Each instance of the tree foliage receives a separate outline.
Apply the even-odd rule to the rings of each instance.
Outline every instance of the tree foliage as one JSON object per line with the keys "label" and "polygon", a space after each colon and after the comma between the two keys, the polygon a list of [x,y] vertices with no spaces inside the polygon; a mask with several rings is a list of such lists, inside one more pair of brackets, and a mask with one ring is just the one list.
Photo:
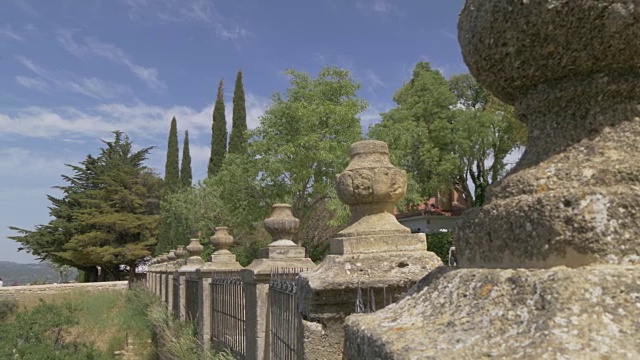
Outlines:
{"label": "tree foliage", "polygon": [[179,154],[179,149],[177,129],[177,122],[174,116],[171,121],[170,129],[168,139],[165,167],[164,181],[165,191],[169,192],[175,190],[179,187],[180,181]]}
{"label": "tree foliage", "polygon": [[242,78],[242,72],[240,69],[237,74],[234,92],[233,101],[232,130],[230,135],[228,151],[231,154],[242,154],[246,153],[247,135],[247,125],[246,112],[245,95]]}
{"label": "tree foliage", "polygon": [[159,204],[162,191],[162,182],[152,171],[143,164],[152,148],[148,147],[133,152],[133,144],[123,132],[116,131],[114,140],[107,141],[97,157],[90,155],[78,165],[68,165],[74,174],[61,176],[68,185],[55,187],[63,192],[62,198],[48,197],[51,203],[50,212],[52,219],[48,224],[36,226],[34,231],[10,227],[21,235],[10,237],[22,244],[22,249],[42,259],[48,259],[59,264],[72,266],[83,270],[94,271],[98,265],[116,279],[120,278],[120,265],[126,265],[132,271],[139,262],[149,255],[157,240]]}
{"label": "tree foliage", "polygon": [[[416,65],[411,80],[400,88],[393,97],[397,107],[382,115],[382,122],[371,127],[368,133],[369,137],[385,141],[389,144],[393,162],[407,170],[409,177],[409,192],[407,201],[415,204],[442,191],[448,192],[452,188],[462,195],[468,206],[479,206],[484,203],[486,187],[501,177],[506,169],[505,158],[516,148],[523,145],[526,139],[526,127],[515,119],[512,108],[502,103],[485,90],[469,75],[454,76],[448,81],[425,61]],[[469,186],[467,179],[472,181],[473,187]]]}
{"label": "tree foliage", "polygon": [[189,138],[188,129],[185,132],[183,143],[183,153],[182,160],[180,166],[180,181],[183,187],[191,187],[193,179],[192,178],[192,174],[191,159],[189,145]]}
{"label": "tree foliage", "polygon": [[223,80],[221,80],[218,86],[216,101],[214,107],[212,119],[211,155],[210,156],[208,168],[208,176],[211,177],[217,174],[220,170],[225,156],[227,152],[227,127],[225,115],[224,92],[224,87]]}
{"label": "tree foliage", "polygon": [[260,247],[268,243],[271,239],[262,226],[263,220],[269,216],[271,204],[282,202],[292,203],[294,215],[301,220],[301,231],[294,240],[299,240],[309,247],[309,253],[317,259],[321,258],[326,248],[320,245],[335,232],[338,227],[325,225],[334,215],[329,203],[335,199],[334,187],[337,174],[344,170],[349,161],[348,150],[352,143],[361,139],[362,130],[358,116],[366,107],[366,102],[355,94],[360,86],[353,79],[348,71],[326,66],[316,77],[292,70],[286,72],[291,80],[291,86],[284,94],[274,93],[270,106],[260,120],[260,125],[254,130],[247,132],[251,140],[247,144],[247,152],[243,154],[229,153],[223,161],[220,171],[197,185],[192,189],[186,189],[169,197],[162,207],[177,218],[185,219],[189,227],[203,232],[207,237],[212,235],[215,226],[229,226],[236,239],[236,244],[233,250],[241,263],[246,264],[256,256]]}

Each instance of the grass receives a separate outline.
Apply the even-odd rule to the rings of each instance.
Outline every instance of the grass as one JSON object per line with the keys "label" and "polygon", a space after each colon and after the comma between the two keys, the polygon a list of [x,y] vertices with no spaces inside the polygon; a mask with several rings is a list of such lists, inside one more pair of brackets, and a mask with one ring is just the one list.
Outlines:
{"label": "grass", "polygon": [[0,301],[0,358],[9,354],[15,359],[126,359],[157,360],[159,351],[171,359],[190,360],[221,360],[234,359],[229,353],[220,353],[204,348],[195,335],[193,323],[176,321],[166,307],[158,301],[157,297],[141,286],[127,291],[117,290],[79,290],[48,294],[45,301],[39,297],[21,298],[18,306],[15,301],[7,300]]}
{"label": "grass", "polygon": [[218,352],[208,349],[206,350],[195,334],[195,328],[192,322],[182,322],[175,319],[165,306],[155,301],[150,307],[148,313],[148,317],[151,322],[159,343],[162,344],[158,350],[163,353],[174,359],[187,360],[232,360],[235,358],[228,352]]}
{"label": "grass", "polygon": [[[73,321],[65,324],[64,328],[60,331],[61,337],[65,343],[72,344],[79,343],[88,344],[101,354],[98,358],[113,359],[116,351],[128,350],[134,353],[129,355],[136,359],[147,360],[153,360],[157,358],[153,342],[153,335],[147,313],[148,308],[154,300],[150,293],[146,299],[141,291],[96,290],[90,291],[82,290],[48,294],[43,301],[42,297],[21,298],[19,306],[11,315],[6,316],[6,321],[10,322],[18,316],[26,316],[41,309],[44,304],[52,309],[70,309],[64,314],[72,317]],[[133,346],[127,349],[128,344]]]}

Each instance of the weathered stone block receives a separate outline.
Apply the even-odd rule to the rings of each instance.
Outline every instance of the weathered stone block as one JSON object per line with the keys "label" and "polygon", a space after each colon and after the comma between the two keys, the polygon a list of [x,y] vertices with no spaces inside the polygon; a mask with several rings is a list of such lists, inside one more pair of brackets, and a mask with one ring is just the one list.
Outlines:
{"label": "weathered stone block", "polygon": [[346,322],[345,359],[475,359],[485,358],[534,359],[640,359],[640,268],[633,266],[615,266],[603,265],[576,269],[558,267],[546,270],[453,269],[442,268],[433,272],[419,282],[408,297],[374,314],[350,316]]}

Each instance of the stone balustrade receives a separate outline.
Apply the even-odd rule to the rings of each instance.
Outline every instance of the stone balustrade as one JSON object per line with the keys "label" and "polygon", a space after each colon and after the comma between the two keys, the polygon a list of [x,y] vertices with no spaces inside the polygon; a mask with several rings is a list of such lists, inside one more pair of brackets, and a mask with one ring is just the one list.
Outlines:
{"label": "stone balustrade", "polygon": [[363,288],[381,295],[370,303],[370,307],[379,309],[399,299],[421,278],[443,264],[434,253],[428,251],[425,234],[414,234],[398,222],[393,214],[396,203],[405,195],[407,183],[406,173],[390,164],[388,147],[384,142],[367,140],[353,144],[350,149],[351,163],[338,177],[337,192],[340,200],[350,206],[351,216],[348,226],[330,240],[330,254],[317,266],[305,254],[305,249],[293,241],[301,222],[293,216],[291,206],[287,204],[273,204],[271,216],[264,221],[264,227],[272,238],[272,242],[261,250],[259,257],[243,269],[230,251],[234,239],[227,227],[217,227],[209,242],[217,249],[206,263],[200,256],[203,249],[199,239],[192,239],[185,251],[181,249],[172,250],[153,259],[147,274],[149,286],[179,319],[195,322],[202,346],[229,349],[237,358],[254,359],[331,359],[340,358],[344,339],[342,327],[346,318],[357,310]]}

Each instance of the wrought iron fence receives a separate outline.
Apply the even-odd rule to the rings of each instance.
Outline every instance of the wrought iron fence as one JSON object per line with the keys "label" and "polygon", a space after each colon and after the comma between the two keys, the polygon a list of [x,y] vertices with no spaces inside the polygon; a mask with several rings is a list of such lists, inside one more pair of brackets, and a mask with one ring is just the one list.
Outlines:
{"label": "wrought iron fence", "polygon": [[409,287],[391,289],[387,289],[387,287],[377,288],[362,288],[359,280],[358,282],[356,293],[355,313],[372,313],[387,306],[388,305],[398,300],[398,298],[408,291]]}
{"label": "wrought iron fence", "polygon": [[197,320],[199,308],[198,310],[198,278],[194,276],[187,276],[185,283],[185,319],[196,322]]}
{"label": "wrought iron fence", "polygon": [[165,287],[164,296],[164,300],[165,304],[168,304],[169,302],[169,287],[170,285],[169,274],[167,273],[163,275],[164,281],[164,289]]}
{"label": "wrought iron fence", "polygon": [[173,316],[177,319],[181,318],[180,317],[180,279],[178,275],[174,274],[172,278],[173,280],[173,285],[172,283],[173,289],[172,293],[173,297],[172,304],[172,308]]}
{"label": "wrought iron fence", "polygon": [[302,318],[300,314],[296,297],[297,289],[295,283],[295,279],[299,273],[307,269],[279,269],[271,274],[269,290],[270,353],[273,360],[295,360],[304,358],[303,345],[303,337]]}
{"label": "wrought iron fence", "polygon": [[246,356],[246,327],[245,323],[246,315],[246,308],[243,284],[239,271],[223,271],[213,273],[211,281],[211,340],[215,347],[228,349],[242,357]]}

